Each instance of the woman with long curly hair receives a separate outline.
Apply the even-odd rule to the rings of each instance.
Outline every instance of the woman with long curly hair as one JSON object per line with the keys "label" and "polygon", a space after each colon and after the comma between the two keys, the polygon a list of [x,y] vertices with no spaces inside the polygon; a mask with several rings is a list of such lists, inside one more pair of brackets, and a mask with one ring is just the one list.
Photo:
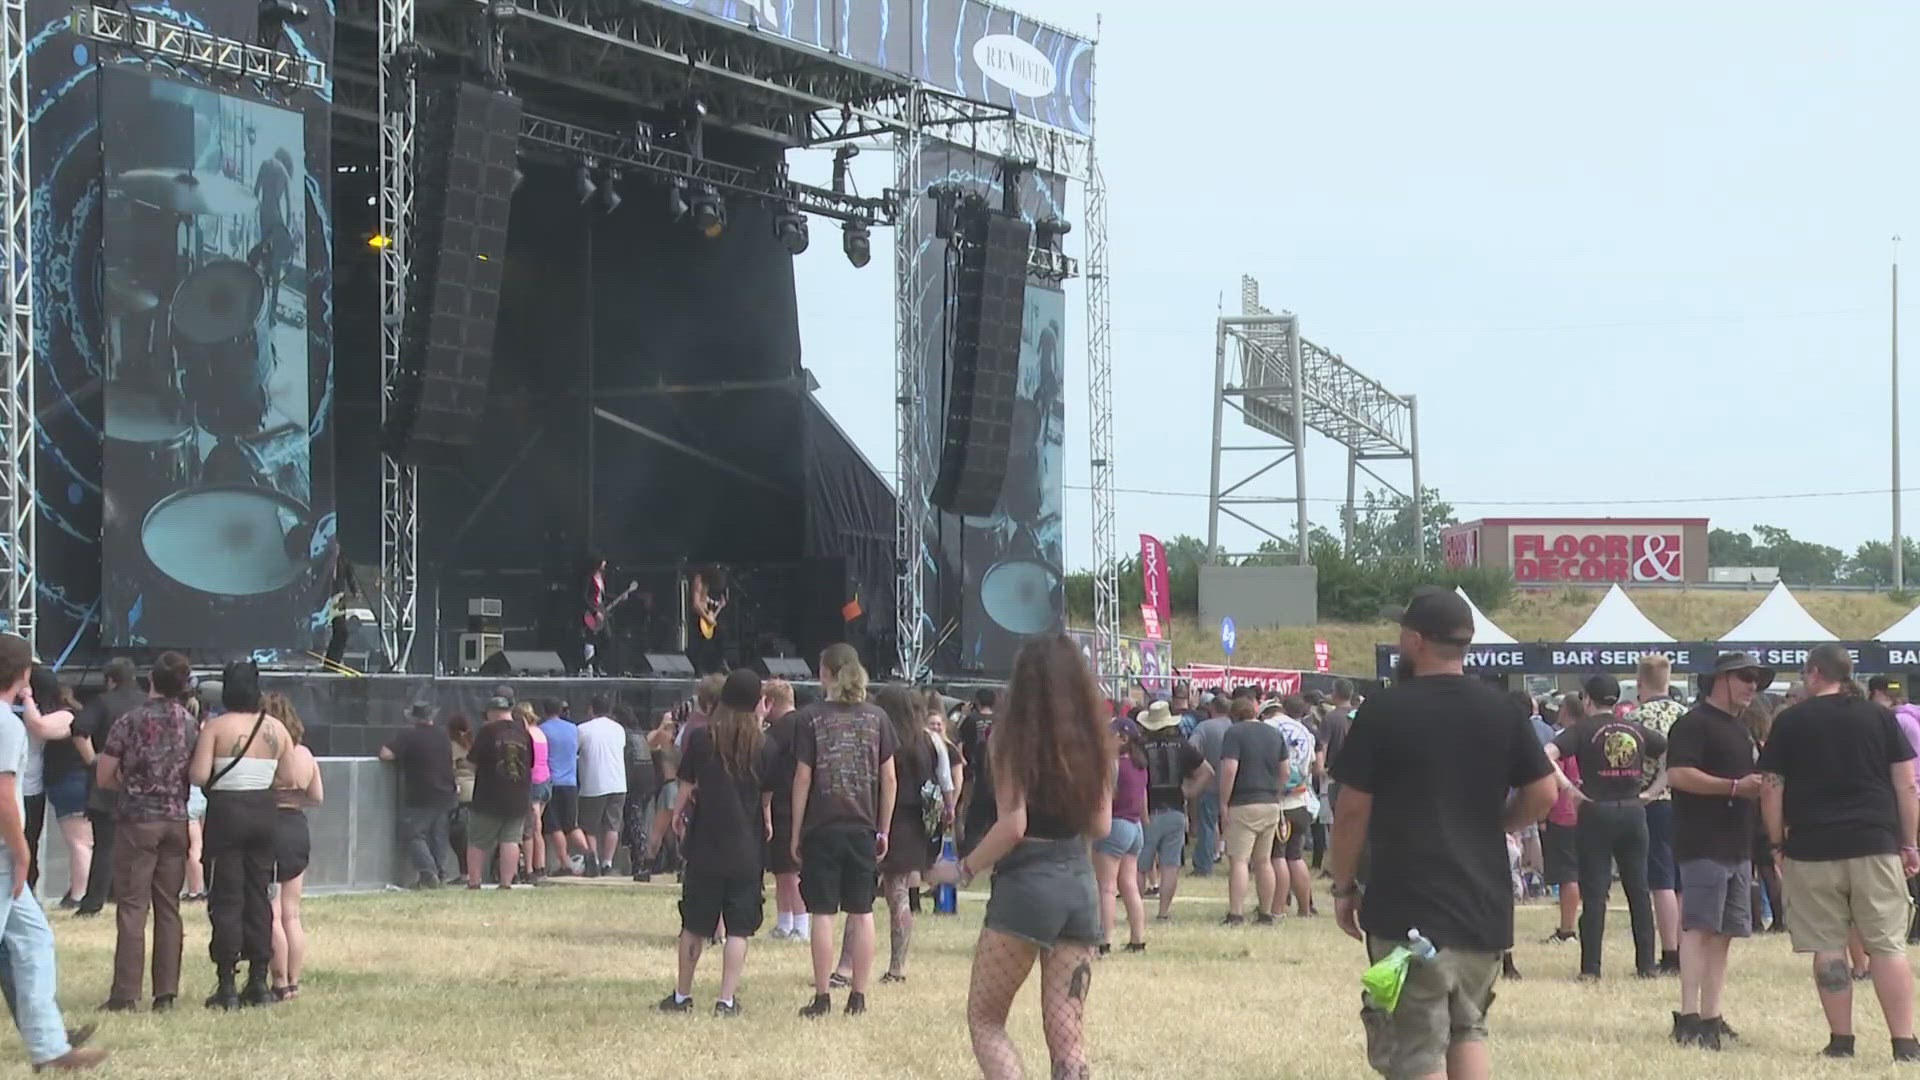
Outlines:
{"label": "woman with long curly hair", "polygon": [[309,864],[311,848],[306,809],[322,804],[324,793],[320,770],[310,750],[304,744],[304,726],[291,701],[284,694],[269,692],[261,697],[264,712],[282,722],[294,744],[292,769],[274,782],[275,801],[274,848],[276,890],[271,899],[273,956],[270,971],[272,996],[277,1000],[297,998],[306,944],[302,907],[305,872]]}
{"label": "woman with long curly hair", "polygon": [[661,1012],[690,1011],[693,980],[705,943],[724,925],[725,935],[721,979],[713,1011],[718,1017],[739,1015],[738,989],[749,941],[763,921],[762,880],[765,842],[771,834],[771,770],[759,718],[761,680],[751,669],[737,669],[727,677],[705,724],[690,731],[682,758],[674,828],[681,831],[686,862],[682,885],[677,979],[674,991],[657,1005]]}
{"label": "woman with long curly hair", "polygon": [[991,892],[974,957],[968,1000],[968,1023],[974,1053],[984,1075],[993,1079],[1021,1076],[1020,1058],[1005,1025],[1013,1000],[1038,958],[1041,968],[1040,1010],[1054,1078],[1080,1078],[1090,1073],[1082,1023],[1101,929],[1089,843],[1111,832],[1113,771],[1107,709],[1077,646],[1063,634],[1030,641],[1016,657],[1011,683],[986,746],[991,762],[995,818],[976,846],[956,867],[961,884],[989,868],[993,872]]}

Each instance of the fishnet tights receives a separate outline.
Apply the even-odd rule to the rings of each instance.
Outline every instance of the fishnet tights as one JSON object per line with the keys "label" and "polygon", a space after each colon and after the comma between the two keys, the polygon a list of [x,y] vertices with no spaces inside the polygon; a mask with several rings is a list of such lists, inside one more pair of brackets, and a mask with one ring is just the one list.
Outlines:
{"label": "fishnet tights", "polygon": [[1032,943],[984,928],[975,951],[968,1000],[968,1023],[972,1045],[983,1076],[991,1080],[1017,1080],[1023,1075],[1020,1057],[1005,1025],[1013,1000],[1039,958],[1042,1019],[1054,1080],[1082,1080],[1091,1075],[1082,1034],[1085,1002],[1090,991],[1094,950],[1092,945],[1061,942],[1043,953]]}

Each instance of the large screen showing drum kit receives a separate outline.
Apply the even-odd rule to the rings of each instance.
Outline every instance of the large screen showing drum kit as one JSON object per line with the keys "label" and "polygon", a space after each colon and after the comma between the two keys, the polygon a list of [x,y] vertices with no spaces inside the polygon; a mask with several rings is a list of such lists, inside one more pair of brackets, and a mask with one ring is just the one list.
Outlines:
{"label": "large screen showing drum kit", "polygon": [[186,83],[108,67],[100,75],[104,187],[102,311],[104,327],[103,644],[108,647],[279,648],[308,644],[332,527],[318,528],[311,503],[309,304],[305,117],[298,111]]}

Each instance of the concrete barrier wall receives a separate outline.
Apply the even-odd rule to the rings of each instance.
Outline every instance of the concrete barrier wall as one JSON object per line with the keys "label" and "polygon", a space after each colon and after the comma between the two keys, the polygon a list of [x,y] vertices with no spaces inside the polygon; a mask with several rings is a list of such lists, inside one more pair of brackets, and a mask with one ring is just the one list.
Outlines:
{"label": "concrete barrier wall", "polygon": [[[398,778],[396,766],[368,757],[325,757],[317,759],[321,768],[325,802],[307,811],[311,841],[311,860],[304,885],[307,893],[330,893],[378,890],[412,875],[401,873],[403,856],[396,841]],[[40,844],[41,872],[37,892],[45,902],[54,903],[63,895],[69,882],[67,848],[56,823],[49,817]]]}

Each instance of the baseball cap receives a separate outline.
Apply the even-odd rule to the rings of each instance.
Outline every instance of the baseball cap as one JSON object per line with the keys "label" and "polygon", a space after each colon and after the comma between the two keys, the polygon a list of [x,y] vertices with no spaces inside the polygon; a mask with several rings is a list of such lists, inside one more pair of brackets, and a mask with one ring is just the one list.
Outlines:
{"label": "baseball cap", "polygon": [[495,695],[488,700],[486,706],[488,710],[510,711],[513,707],[513,701],[507,697]]}
{"label": "baseball cap", "polygon": [[1583,684],[1584,691],[1589,700],[1597,704],[1610,704],[1619,700],[1621,691],[1619,682],[1613,675],[1605,673],[1597,673],[1588,677]]}
{"label": "baseball cap", "polygon": [[1874,675],[1867,680],[1867,686],[1869,693],[1882,693],[1890,691],[1894,685],[1892,679],[1886,675]]}
{"label": "baseball cap", "polygon": [[1456,592],[1437,586],[1423,586],[1416,589],[1404,610],[1383,609],[1382,616],[1431,641],[1462,646],[1471,644],[1473,633],[1472,611],[1466,600]]}
{"label": "baseball cap", "polygon": [[762,695],[762,680],[754,670],[740,667],[731,672],[726,679],[720,693],[720,703],[732,709],[749,711],[757,707]]}

